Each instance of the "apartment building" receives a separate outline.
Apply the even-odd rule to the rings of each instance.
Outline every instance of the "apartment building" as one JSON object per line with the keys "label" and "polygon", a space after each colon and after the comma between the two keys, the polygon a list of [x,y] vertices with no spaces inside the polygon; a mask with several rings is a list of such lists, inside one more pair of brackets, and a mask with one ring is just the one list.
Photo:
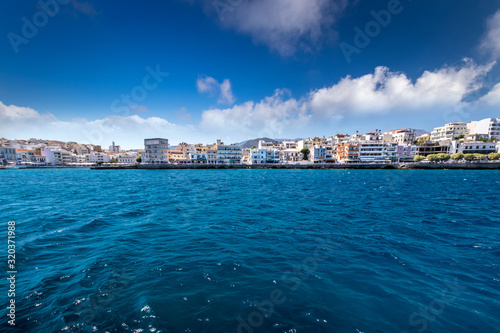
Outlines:
{"label": "apartment building", "polygon": [[112,160],[111,159],[110,155],[103,153],[99,153],[98,152],[91,154],[87,154],[85,155],[86,159],[86,163],[96,164],[96,163],[100,162],[104,163],[108,163]]}
{"label": "apartment building", "polygon": [[431,133],[430,140],[434,142],[445,141],[451,141],[455,139],[460,136],[464,136],[465,137],[468,133],[467,124],[462,122],[457,122],[455,123],[449,123],[442,127],[438,127],[434,129]]}
{"label": "apartment building", "polygon": [[16,150],[13,148],[0,146],[0,165],[6,165],[10,163],[14,163],[17,161]]}
{"label": "apartment building", "polygon": [[487,143],[480,141],[471,141],[467,142],[453,141],[450,147],[450,154],[462,153],[465,154],[473,154],[477,153],[486,155],[497,152],[499,144],[497,143]]}
{"label": "apartment building", "polygon": [[325,146],[318,144],[317,144],[310,149],[309,160],[311,163],[326,163],[326,158],[327,150]]}
{"label": "apartment building", "polygon": [[341,144],[337,146],[337,159],[340,163],[344,164],[351,163],[359,163],[360,161],[359,156],[360,148],[358,143],[354,143],[351,142],[347,143]]}
{"label": "apartment building", "polygon": [[218,144],[217,147],[217,164],[231,165],[236,164],[241,164],[242,152],[242,150],[240,146]]}
{"label": "apartment building", "polygon": [[470,133],[486,137],[490,139],[495,138],[500,140],[500,118],[488,118],[480,121],[474,122],[470,122],[475,124],[469,127],[471,131]]}
{"label": "apartment building", "polygon": [[289,149],[285,149],[280,151],[280,161],[283,163],[292,163],[301,161],[303,159],[303,155],[298,148],[290,148]]}
{"label": "apartment building", "polygon": [[415,130],[413,129],[396,129],[398,130],[393,130],[383,133],[382,138],[384,142],[394,142],[400,145],[407,145],[412,144],[416,141]]}
{"label": "apartment building", "polygon": [[142,163],[149,164],[164,164],[169,163],[169,148],[167,139],[159,138],[154,138],[150,139],[144,139],[145,151],[144,157]]}
{"label": "apartment building", "polygon": [[395,161],[397,160],[398,147],[398,143],[390,143],[378,141],[368,141],[364,142],[359,142],[359,160],[362,162],[377,163]]}

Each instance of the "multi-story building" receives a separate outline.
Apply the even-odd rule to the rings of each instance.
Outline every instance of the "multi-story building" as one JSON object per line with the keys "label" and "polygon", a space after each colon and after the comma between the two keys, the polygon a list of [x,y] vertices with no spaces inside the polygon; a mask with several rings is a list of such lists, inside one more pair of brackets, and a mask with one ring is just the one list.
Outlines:
{"label": "multi-story building", "polygon": [[87,160],[85,155],[75,154],[71,154],[71,164],[76,165],[83,165],[87,164]]}
{"label": "multi-story building", "polygon": [[170,163],[179,164],[186,164],[188,163],[188,159],[181,149],[177,148],[178,149],[169,150],[169,161]]}
{"label": "multi-story building", "polygon": [[312,163],[326,163],[326,158],[327,150],[325,146],[318,144],[310,148],[309,161]]}
{"label": "multi-story building", "polygon": [[374,141],[369,141],[365,142],[359,142],[359,160],[362,162],[382,162],[395,161],[397,160],[398,144],[394,142],[386,143],[388,142]]}
{"label": "multi-story building", "polygon": [[273,141],[269,142],[267,142],[263,140],[259,140],[258,147],[256,148],[260,149],[264,149],[268,150],[275,149],[279,149],[279,148],[281,144],[278,142]]}
{"label": "multi-story building", "polygon": [[266,163],[267,153],[266,149],[251,149],[248,161],[248,164],[254,165],[259,164],[264,164]]}
{"label": "multi-story building", "polygon": [[383,133],[383,141],[386,142],[395,142],[401,145],[405,145],[412,144],[414,143],[416,138],[414,129],[396,129],[398,130],[394,130]]}
{"label": "multi-story building", "polygon": [[144,141],[145,149],[144,160],[142,160],[142,163],[147,164],[164,164],[169,163],[169,148],[167,139],[159,138],[154,138],[152,139],[145,139]]}
{"label": "multi-story building", "polygon": [[290,148],[289,149],[285,149],[280,151],[280,161],[284,163],[293,163],[301,161],[303,159],[303,155],[298,148]]}
{"label": "multi-story building", "polygon": [[468,133],[467,124],[462,122],[457,122],[455,123],[449,123],[442,127],[437,127],[431,132],[431,136],[430,140],[434,142],[445,141],[451,141],[455,139],[460,136],[464,136],[465,137]]}
{"label": "multi-story building", "polygon": [[211,145],[207,147],[207,164],[214,165],[218,164],[217,163],[217,145]]}
{"label": "multi-story building", "polygon": [[410,144],[398,144],[397,151],[397,157],[399,161],[413,161],[415,156],[417,156],[417,146]]}
{"label": "multi-story building", "polygon": [[109,163],[111,159],[110,156],[110,155],[103,153],[96,153],[84,155],[86,156],[86,162],[88,163],[95,164],[99,162],[105,163]]}
{"label": "multi-story building", "polygon": [[217,142],[217,164],[227,164],[231,165],[236,164],[241,164],[242,154],[242,150],[240,146],[230,145],[224,145],[219,139]]}
{"label": "multi-story building", "polygon": [[278,149],[266,149],[266,163],[270,163],[272,164],[281,162],[281,157],[280,150]]}
{"label": "multi-story building", "polygon": [[207,164],[207,153],[199,152],[189,152],[188,155],[188,160],[193,164]]}
{"label": "multi-story building", "polygon": [[46,165],[46,157],[44,156],[35,154],[35,163],[38,165]]}
{"label": "multi-story building", "polygon": [[314,146],[313,139],[309,138],[305,139],[304,139],[297,142],[297,147],[299,150],[299,151],[303,149],[307,149],[312,150],[310,149]]}
{"label": "multi-story building", "polygon": [[462,153],[465,154],[474,154],[476,153],[488,155],[488,154],[497,152],[497,148],[498,144],[496,143],[487,143],[480,141],[471,141],[467,142],[453,141],[450,147],[450,154]]}
{"label": "multi-story building", "polygon": [[120,164],[134,164],[136,163],[137,155],[130,153],[126,154],[118,154],[117,157],[117,162]]}
{"label": "multi-story building", "polygon": [[437,154],[442,153],[449,154],[450,150],[450,142],[448,141],[432,142],[429,141],[417,146],[417,155],[426,157],[427,156],[433,154]]}
{"label": "multi-story building", "polygon": [[109,152],[115,154],[116,154],[120,153],[121,149],[119,145],[115,145],[115,142],[113,141],[111,146],[109,146]]}
{"label": "multi-story building", "polygon": [[297,142],[295,141],[283,141],[280,146],[280,150],[292,149],[296,149],[297,147]]}
{"label": "multi-story building", "polygon": [[476,123],[472,126],[468,125],[471,130],[470,134],[475,134],[486,137],[490,139],[495,138],[500,140],[500,118],[489,118],[479,121],[470,123]]}
{"label": "multi-story building", "polygon": [[32,164],[36,163],[35,152],[30,150],[16,149],[16,158],[18,163],[23,164]]}
{"label": "multi-story building", "polygon": [[10,163],[15,163],[17,160],[16,154],[16,150],[14,148],[4,147],[0,146],[0,165],[6,165]]}
{"label": "multi-story building", "polygon": [[360,148],[358,143],[354,143],[350,142],[348,143],[344,143],[337,146],[337,160],[341,163],[345,164],[352,163],[358,163],[360,162],[359,157]]}

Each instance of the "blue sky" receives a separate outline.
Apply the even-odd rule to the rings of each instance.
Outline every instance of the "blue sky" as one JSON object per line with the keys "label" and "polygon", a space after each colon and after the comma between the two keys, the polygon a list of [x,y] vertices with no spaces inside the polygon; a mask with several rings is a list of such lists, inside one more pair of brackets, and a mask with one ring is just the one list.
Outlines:
{"label": "blue sky", "polygon": [[[140,148],[144,137],[165,137],[176,143],[183,141],[209,143],[219,138],[230,143],[261,136],[278,138],[316,136],[410,127],[429,130],[450,121],[467,121],[500,116],[500,71],[495,62],[500,55],[500,1],[444,0],[440,1],[408,0],[363,1],[333,0],[161,0],[111,2],[92,0],[11,1],[0,14],[2,34],[0,45],[0,136],[19,139],[32,137],[108,145],[113,140],[128,148]],[[357,48],[348,61],[342,50]],[[368,35],[356,42],[357,31],[368,32]],[[382,19],[382,24],[374,19],[378,14]]]}

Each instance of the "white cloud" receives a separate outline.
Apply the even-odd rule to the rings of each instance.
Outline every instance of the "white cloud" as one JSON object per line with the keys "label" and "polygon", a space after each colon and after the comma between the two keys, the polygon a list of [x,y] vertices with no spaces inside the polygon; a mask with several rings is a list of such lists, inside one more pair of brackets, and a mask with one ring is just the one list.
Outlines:
{"label": "white cloud", "polygon": [[478,102],[483,105],[500,107],[500,83],[494,86],[488,93],[480,98]]}
{"label": "white cloud", "polygon": [[[105,147],[114,141],[127,148],[141,148],[146,137],[166,137],[172,142],[212,143],[215,139],[220,138],[227,142],[237,142],[245,139],[264,136],[273,137],[299,137],[314,135],[334,134],[339,128],[333,125],[334,121],[352,121],[360,126],[366,125],[366,120],[385,116],[392,121],[400,122],[411,116],[420,119],[440,119],[445,124],[448,112],[465,108],[472,110],[482,109],[497,110],[500,106],[500,83],[477,101],[467,102],[467,97],[473,93],[479,93],[484,76],[491,70],[494,63],[480,66],[467,59],[461,67],[447,67],[432,71],[426,71],[413,82],[404,73],[392,72],[387,68],[379,67],[372,73],[357,78],[347,77],[328,87],[313,91],[298,99],[294,98],[288,90],[276,90],[273,95],[256,102],[249,101],[226,108],[216,108],[202,111],[200,123],[185,125],[179,125],[158,117],[145,118],[135,115],[126,117],[110,116],[95,120],[75,119],[71,121],[61,121],[49,113],[40,113],[30,108],[0,104],[0,135],[9,138],[40,138],[98,144]],[[210,85],[201,84],[201,91],[210,92]]]}
{"label": "white cloud", "polygon": [[212,96],[215,95],[219,87],[219,83],[214,78],[210,77],[201,77],[196,81],[198,92],[201,93],[208,93],[212,95]]}
{"label": "white cloud", "polygon": [[471,60],[466,59],[462,68],[448,67],[433,71],[425,71],[414,83],[403,73],[392,72],[386,67],[377,67],[374,73],[357,78],[346,77],[333,86],[317,90],[310,94],[310,108],[316,115],[329,117],[343,115],[375,114],[388,113],[396,111],[404,112],[433,110],[456,106],[463,101],[467,95],[478,90],[482,85],[480,80],[492,69],[494,63],[482,66],[475,65]]}
{"label": "white cloud", "polygon": [[225,79],[221,84],[215,79],[211,77],[205,76],[199,78],[196,83],[197,87],[199,93],[206,93],[212,96],[219,95],[218,100],[218,104],[233,104],[235,101],[232,91],[231,83],[229,79]]}
{"label": "white cloud", "polygon": [[293,55],[299,48],[308,50],[319,45],[319,39],[331,26],[338,15],[347,4],[349,0],[255,0],[251,1],[243,0],[230,1],[222,0],[203,0],[207,11],[216,12],[218,18],[224,27],[233,29],[240,33],[251,36],[254,42],[258,44],[263,44],[285,56]]}
{"label": "white cloud", "polygon": [[488,30],[481,44],[481,48],[485,51],[491,54],[494,59],[500,59],[500,9],[493,16],[489,18],[487,22],[487,26]]}
{"label": "white cloud", "polygon": [[294,129],[300,128],[306,125],[308,121],[307,109],[304,101],[299,101],[289,96],[289,92],[282,90],[276,90],[273,96],[267,97],[259,102],[250,101],[227,109],[212,109],[203,112],[201,122],[198,126],[200,130],[215,133],[221,133],[225,136],[236,137],[271,136],[275,137],[280,135],[284,135]]}
{"label": "white cloud", "polygon": [[180,141],[187,133],[196,134],[192,126],[182,126],[171,123],[164,119],[156,117],[142,118],[136,115],[126,117],[116,116],[108,116],[104,118],[91,121],[83,119],[74,119],[70,121],[61,121],[49,113],[42,114],[30,108],[7,105],[0,102],[0,133],[1,137],[24,139],[30,138],[51,139],[66,141],[75,141],[83,143],[90,143],[106,147],[113,141],[119,142],[125,148],[140,148],[144,139],[148,137],[165,137]]}

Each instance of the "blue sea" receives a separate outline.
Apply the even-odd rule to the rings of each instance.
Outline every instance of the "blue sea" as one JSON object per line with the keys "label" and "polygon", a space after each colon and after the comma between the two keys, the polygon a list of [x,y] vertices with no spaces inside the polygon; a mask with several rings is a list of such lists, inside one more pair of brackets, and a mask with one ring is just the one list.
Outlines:
{"label": "blue sea", "polygon": [[[0,170],[0,217],[4,238],[4,250],[1,332],[379,332],[500,332],[500,171],[322,170],[129,170],[103,171],[61,169],[57,170]],[[16,327],[7,324],[7,229],[9,220],[16,222]]]}

